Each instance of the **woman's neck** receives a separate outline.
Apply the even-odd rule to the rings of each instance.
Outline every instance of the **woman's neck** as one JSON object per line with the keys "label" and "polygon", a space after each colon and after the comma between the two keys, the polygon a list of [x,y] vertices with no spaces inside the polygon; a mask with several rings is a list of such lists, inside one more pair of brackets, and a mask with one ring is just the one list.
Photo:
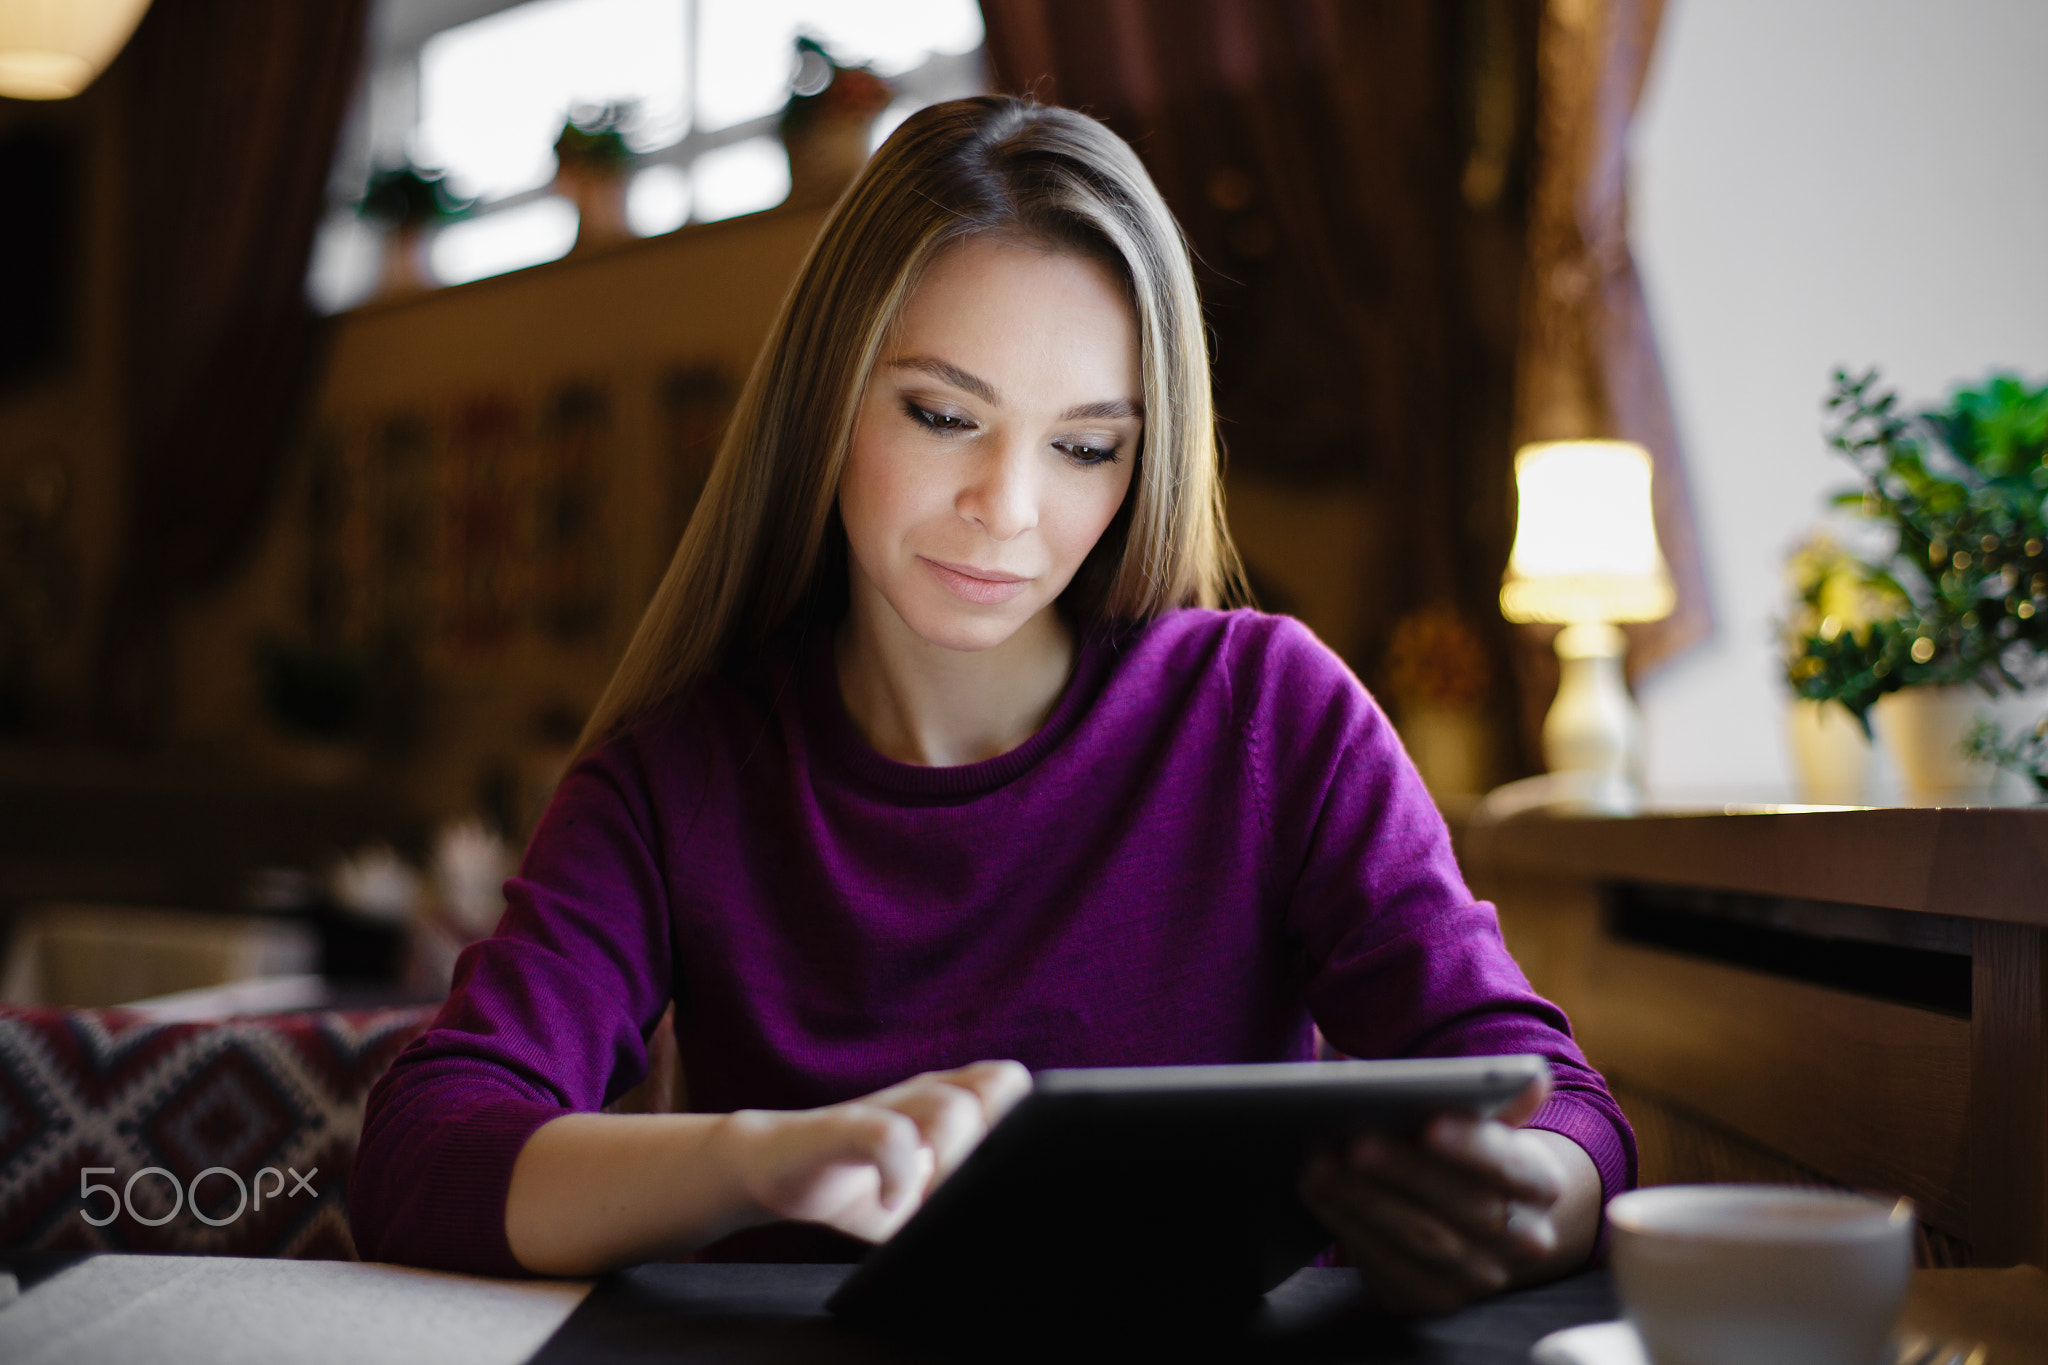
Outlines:
{"label": "woman's neck", "polygon": [[1038,731],[1054,709],[1072,671],[1076,650],[1073,632],[1053,606],[1041,611],[1000,645],[977,651],[954,650],[930,644],[915,634],[877,593],[856,590],[834,642],[839,687],[847,713],[868,746],[886,758],[924,766],[955,766],[986,760],[1016,748]]}

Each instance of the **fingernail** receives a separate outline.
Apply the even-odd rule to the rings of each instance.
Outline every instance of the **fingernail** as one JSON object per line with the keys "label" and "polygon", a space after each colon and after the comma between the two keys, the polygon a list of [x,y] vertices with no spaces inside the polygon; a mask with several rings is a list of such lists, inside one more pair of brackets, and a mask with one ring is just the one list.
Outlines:
{"label": "fingernail", "polygon": [[1534,1252],[1543,1253],[1552,1249],[1555,1241],[1554,1227],[1546,1216],[1519,1204],[1510,1206],[1504,1229],[1508,1236]]}

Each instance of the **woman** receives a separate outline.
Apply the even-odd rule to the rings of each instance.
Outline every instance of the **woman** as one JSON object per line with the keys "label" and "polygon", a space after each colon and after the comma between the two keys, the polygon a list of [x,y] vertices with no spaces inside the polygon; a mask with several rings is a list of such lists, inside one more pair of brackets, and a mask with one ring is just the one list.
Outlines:
{"label": "woman", "polygon": [[[1368,1139],[1312,1163],[1302,1191],[1389,1307],[1426,1312],[1579,1266],[1591,1253],[1602,1200],[1633,1180],[1633,1137],[1554,1008],[1533,994],[1459,878],[1444,827],[1384,718],[1343,665],[1294,621],[1219,608],[1240,577],[1224,526],[1199,302],[1187,253],[1170,215],[1130,148],[1089,118],[985,97],[929,108],[902,125],[834,212],[786,300],[696,514],[528,850],[497,935],[463,954],[450,1001],[372,1093],[350,1199],[363,1255],[493,1273],[579,1274],[693,1250],[822,1259],[891,1233],[1045,1067],[1308,1059],[1315,1028],[1356,1056],[1543,1052],[1559,1079],[1498,1122],[1444,1116],[1417,1140]],[[672,998],[692,1114],[592,1113],[646,1073],[645,1040]]]}

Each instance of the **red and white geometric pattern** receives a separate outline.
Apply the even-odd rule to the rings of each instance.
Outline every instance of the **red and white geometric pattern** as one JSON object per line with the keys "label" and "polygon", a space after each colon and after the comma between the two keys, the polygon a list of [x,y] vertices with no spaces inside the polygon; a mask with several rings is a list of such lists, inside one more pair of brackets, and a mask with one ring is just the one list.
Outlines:
{"label": "red and white geometric pattern", "polygon": [[[358,1142],[367,1092],[397,1054],[433,1017],[435,1006],[239,1017],[215,1021],[155,1023],[126,1010],[0,1006],[0,1248],[106,1250],[355,1260],[347,1219],[345,1182]],[[103,1168],[83,1179],[127,1194],[124,1204],[103,1191],[81,1196],[82,1171]]]}

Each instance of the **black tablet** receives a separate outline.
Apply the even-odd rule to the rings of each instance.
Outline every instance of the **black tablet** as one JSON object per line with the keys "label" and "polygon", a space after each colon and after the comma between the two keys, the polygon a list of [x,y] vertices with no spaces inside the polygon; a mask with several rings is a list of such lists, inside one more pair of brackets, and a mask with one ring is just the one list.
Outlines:
{"label": "black tablet", "polygon": [[1517,1056],[1049,1071],[893,1238],[873,1249],[830,1301],[831,1310],[854,1321],[909,1327],[956,1319],[1013,1322],[1146,1311],[1240,1315],[1334,1240],[1299,1202],[1295,1183],[1313,1148],[1367,1129],[1408,1130],[1446,1109],[1490,1116],[1548,1069],[1543,1057]]}

